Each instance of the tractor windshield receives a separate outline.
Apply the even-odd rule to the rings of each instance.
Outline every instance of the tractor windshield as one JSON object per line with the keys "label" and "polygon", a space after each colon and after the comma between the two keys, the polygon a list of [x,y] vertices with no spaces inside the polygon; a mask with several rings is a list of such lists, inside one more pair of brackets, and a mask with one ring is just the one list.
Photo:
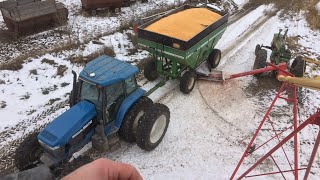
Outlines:
{"label": "tractor windshield", "polygon": [[102,89],[97,86],[93,84],[87,83],[89,82],[82,81],[82,83],[80,95],[80,100],[85,100],[89,101],[94,104],[95,104],[96,108],[101,109],[102,109]]}

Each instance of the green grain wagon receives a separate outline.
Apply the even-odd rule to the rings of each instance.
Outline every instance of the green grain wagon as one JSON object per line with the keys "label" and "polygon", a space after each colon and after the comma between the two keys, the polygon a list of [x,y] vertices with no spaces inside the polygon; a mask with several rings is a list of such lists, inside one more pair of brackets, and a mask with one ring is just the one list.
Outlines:
{"label": "green grain wagon", "polygon": [[[191,8],[198,8],[198,7],[187,5],[180,7],[142,25],[138,27],[138,42],[141,47],[143,47],[152,54],[153,59],[146,62],[144,69],[144,76],[150,81],[156,80],[159,75],[166,79],[171,78],[173,79],[180,78],[180,90],[186,94],[192,91],[197,77],[196,70],[199,66],[206,62],[208,63],[209,69],[217,67],[220,61],[221,55],[221,51],[214,48],[227,28],[229,14],[225,12],[217,10],[208,6],[206,8],[221,15],[220,19],[208,26],[189,40],[185,41],[146,30],[145,28],[162,18],[166,17],[178,12]],[[188,23],[187,19],[185,23]]]}

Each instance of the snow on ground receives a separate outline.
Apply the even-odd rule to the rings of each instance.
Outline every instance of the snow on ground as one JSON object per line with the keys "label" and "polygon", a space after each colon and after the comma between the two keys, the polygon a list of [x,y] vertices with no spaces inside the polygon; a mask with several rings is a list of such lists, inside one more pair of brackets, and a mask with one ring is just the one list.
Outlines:
{"label": "snow on ground", "polygon": [[[136,2],[129,7],[123,7],[121,12],[117,15],[109,14],[107,10],[98,11],[97,16],[92,16],[83,10],[82,9],[80,0],[59,0],[65,4],[69,11],[69,20],[67,25],[30,36],[20,39],[16,43],[8,42],[0,42],[4,44],[0,48],[0,62],[7,62],[22,55],[37,54],[40,52],[48,52],[48,50],[63,48],[69,48],[65,44],[76,43],[84,44],[93,39],[118,31],[121,26],[130,25],[130,22],[135,18],[144,16],[148,13],[159,11],[159,10],[168,8],[183,2],[172,0],[167,1],[163,0],[151,0],[147,3]],[[7,30],[1,16],[0,29]],[[0,34],[0,35],[5,36],[5,34]]]}
{"label": "snow on ground", "polygon": [[238,5],[242,5],[248,2],[248,0],[232,0]]}
{"label": "snow on ground", "polygon": [[[274,79],[260,80],[253,77],[246,77],[239,79],[231,80],[222,84],[215,84],[207,82],[199,82],[200,93],[202,90],[204,98],[211,108],[213,109],[231,125],[237,126],[238,130],[233,132],[229,137],[235,140],[245,139],[245,142],[249,142],[248,134],[252,136],[268,106],[275,95],[280,83],[276,83]],[[233,53],[226,54],[221,61],[225,63],[219,69],[229,72],[236,73],[251,70],[255,57],[253,52],[256,44],[270,44],[274,33],[278,32],[278,28],[289,28],[289,36],[295,36],[300,35],[299,43],[304,43],[304,47],[310,47],[310,53],[319,54],[320,50],[315,44],[319,45],[319,31],[312,32],[307,28],[307,24],[303,18],[299,18],[299,21],[294,23],[287,21],[282,21],[277,17],[273,17],[268,21],[242,43],[239,43],[236,38],[231,44],[238,42],[239,48]],[[310,142],[314,142],[316,132],[318,132],[318,127],[314,126],[310,126],[301,132],[300,139],[300,157],[301,166],[306,166],[313,146]],[[282,100],[277,102],[273,112],[273,120],[278,128],[283,129],[292,123],[288,120],[293,117],[289,114],[292,109],[285,101]],[[304,90],[309,92],[303,96],[310,97],[301,105],[299,117],[301,122],[317,110],[320,104],[320,93],[316,91]],[[260,139],[260,143],[271,137],[271,134],[261,133]],[[293,154],[291,144],[284,147],[289,152],[289,156],[292,160]],[[238,154],[235,159],[240,159],[241,154],[244,150],[244,147]],[[315,167],[319,167],[319,154],[315,163]],[[287,162],[277,158],[282,166]],[[222,50],[223,46],[225,41],[219,41]],[[319,170],[315,168],[315,172],[319,175]],[[272,127],[265,126],[262,128],[267,129]],[[245,16],[239,23],[246,18]],[[269,148],[276,144],[273,143]],[[262,172],[266,172],[265,168]],[[277,172],[277,169],[272,170]]]}
{"label": "snow on ground", "polygon": [[320,1],[316,6],[316,8],[318,12],[319,16],[320,14]]}
{"label": "snow on ground", "polygon": [[[247,77],[240,79],[228,81],[223,84],[207,82],[198,82],[194,90],[188,95],[182,94],[177,87],[179,81],[172,80],[153,94],[151,98],[167,105],[171,112],[171,121],[167,133],[159,147],[150,152],[143,151],[137,145],[121,142],[121,149],[104,156],[114,160],[132,164],[141,172],[145,179],[225,179],[229,178],[245,148],[245,144],[250,138],[280,84],[271,79],[263,81],[252,77]],[[83,66],[70,64],[70,58],[79,56],[88,57],[94,53],[103,51],[107,46],[115,51],[117,58],[131,62],[136,62],[148,56],[144,50],[130,54],[133,45],[128,36],[133,31],[124,31],[101,37],[94,41],[89,41],[72,50],[67,50],[57,53],[51,53],[32,59],[24,64],[23,69],[14,72],[10,71],[0,71],[0,89],[2,93],[0,101],[5,101],[5,107],[0,109],[0,117],[6,117],[0,124],[0,149],[6,148],[10,141],[19,138],[38,127],[47,123],[67,109],[66,105],[67,95],[71,89],[72,76],[71,69],[79,73]],[[219,69],[228,72],[240,72],[250,70],[254,60],[254,50],[256,43],[269,45],[273,35],[280,28],[290,27],[289,36],[300,35],[299,42],[314,54],[320,54],[319,43],[319,31],[310,31],[304,19],[300,17],[293,23],[289,21],[282,21],[277,17],[272,17],[247,37],[243,37],[244,32],[262,18],[265,10],[271,10],[272,6],[261,6],[230,26],[223,36],[217,47],[223,52],[228,50],[230,46],[237,44],[234,49],[223,55],[222,63]],[[76,27],[85,24],[80,30],[79,37],[83,37],[82,33],[86,33],[98,34],[107,24],[99,17],[90,18],[76,15],[80,7],[77,1],[63,1],[69,6],[74,7],[71,12]],[[301,144],[300,157],[302,165],[305,165],[310,153],[316,129],[309,126],[301,135]],[[304,110],[301,114],[302,118],[313,112],[320,105],[319,93],[315,91],[304,90],[305,96]],[[282,128],[288,125],[288,113],[291,109],[286,102],[282,101],[276,104],[275,117],[272,117],[278,127]],[[253,173],[276,170],[269,159],[265,164]],[[310,178],[315,180],[319,173],[320,159],[318,153],[315,164],[315,174]],[[148,83],[143,78],[139,83],[146,89],[150,89],[156,82]],[[270,134],[263,132],[257,141],[261,142],[267,138]],[[281,158],[282,154],[278,153],[274,155],[281,165],[285,163]],[[122,15],[118,21],[113,21],[113,17],[108,18],[107,22],[119,25]],[[57,75],[58,67],[68,69],[61,75]],[[249,162],[253,162],[262,152],[249,158]],[[92,20],[102,24],[94,28]],[[279,176],[267,176],[272,179],[279,179]],[[150,6],[143,6],[136,4],[142,9]],[[291,146],[285,146],[285,150],[290,150]],[[90,31],[84,32],[87,25]],[[244,167],[248,168],[248,161]],[[292,158],[292,152],[288,155]],[[128,12],[125,8],[123,13]],[[244,41],[238,42],[239,38]],[[240,4],[240,0],[235,2]],[[287,112],[282,112],[283,108]]]}
{"label": "snow on ground", "polygon": [[[58,53],[53,53],[29,60],[28,62],[24,64],[22,69],[14,72],[5,70],[0,72],[0,88],[2,95],[0,103],[6,106],[0,109],[0,117],[11,117],[0,124],[0,139],[1,137],[0,147],[4,146],[9,142],[17,138],[21,138],[22,135],[32,130],[39,125],[39,120],[42,121],[39,117],[44,118],[40,115],[50,110],[53,106],[57,105],[61,106],[66,104],[65,101],[67,99],[72,87],[72,78],[71,69],[79,73],[83,66],[72,64],[67,57],[80,55],[84,57],[90,56],[91,54],[102,51],[107,46],[112,49],[113,49],[116,54],[116,58],[130,62],[134,64],[147,56],[147,52],[142,50],[132,53],[128,51],[134,48],[132,42],[129,41],[128,34],[134,33],[130,30],[123,33],[116,33],[112,35],[102,37],[93,43],[92,41],[82,47],[75,50],[65,51]],[[5,137],[2,132],[7,132],[11,129],[15,129],[16,126],[27,121],[31,121],[33,119],[37,119],[37,123],[33,122],[28,128],[19,128],[15,131],[20,131],[19,135],[12,136],[9,132]],[[42,122],[42,124],[48,123],[51,119],[47,119]],[[58,70],[65,70],[62,74],[58,75]],[[41,86],[36,86],[33,84],[38,84]]]}

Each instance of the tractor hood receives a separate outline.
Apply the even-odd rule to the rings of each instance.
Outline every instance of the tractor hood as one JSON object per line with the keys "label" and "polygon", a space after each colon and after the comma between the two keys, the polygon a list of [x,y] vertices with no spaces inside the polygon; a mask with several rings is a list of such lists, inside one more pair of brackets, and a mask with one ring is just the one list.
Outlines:
{"label": "tractor hood", "polygon": [[75,134],[91,120],[96,116],[96,112],[94,104],[84,100],[73,106],[68,110],[64,113],[59,116],[55,119],[49,124],[47,126],[44,130],[42,130],[38,136],[39,140],[52,148],[59,146],[64,146],[71,138]]}

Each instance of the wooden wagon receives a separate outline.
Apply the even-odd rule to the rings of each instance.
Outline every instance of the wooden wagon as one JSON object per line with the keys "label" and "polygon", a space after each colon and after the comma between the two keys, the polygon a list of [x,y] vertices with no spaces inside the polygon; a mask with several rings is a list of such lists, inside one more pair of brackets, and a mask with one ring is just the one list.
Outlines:
{"label": "wooden wagon", "polygon": [[10,0],[1,3],[0,6],[3,17],[6,25],[10,31],[17,35],[23,35],[30,34],[56,26],[61,25],[67,22],[68,18],[68,11],[62,3],[51,0],[42,1],[40,0]]}

